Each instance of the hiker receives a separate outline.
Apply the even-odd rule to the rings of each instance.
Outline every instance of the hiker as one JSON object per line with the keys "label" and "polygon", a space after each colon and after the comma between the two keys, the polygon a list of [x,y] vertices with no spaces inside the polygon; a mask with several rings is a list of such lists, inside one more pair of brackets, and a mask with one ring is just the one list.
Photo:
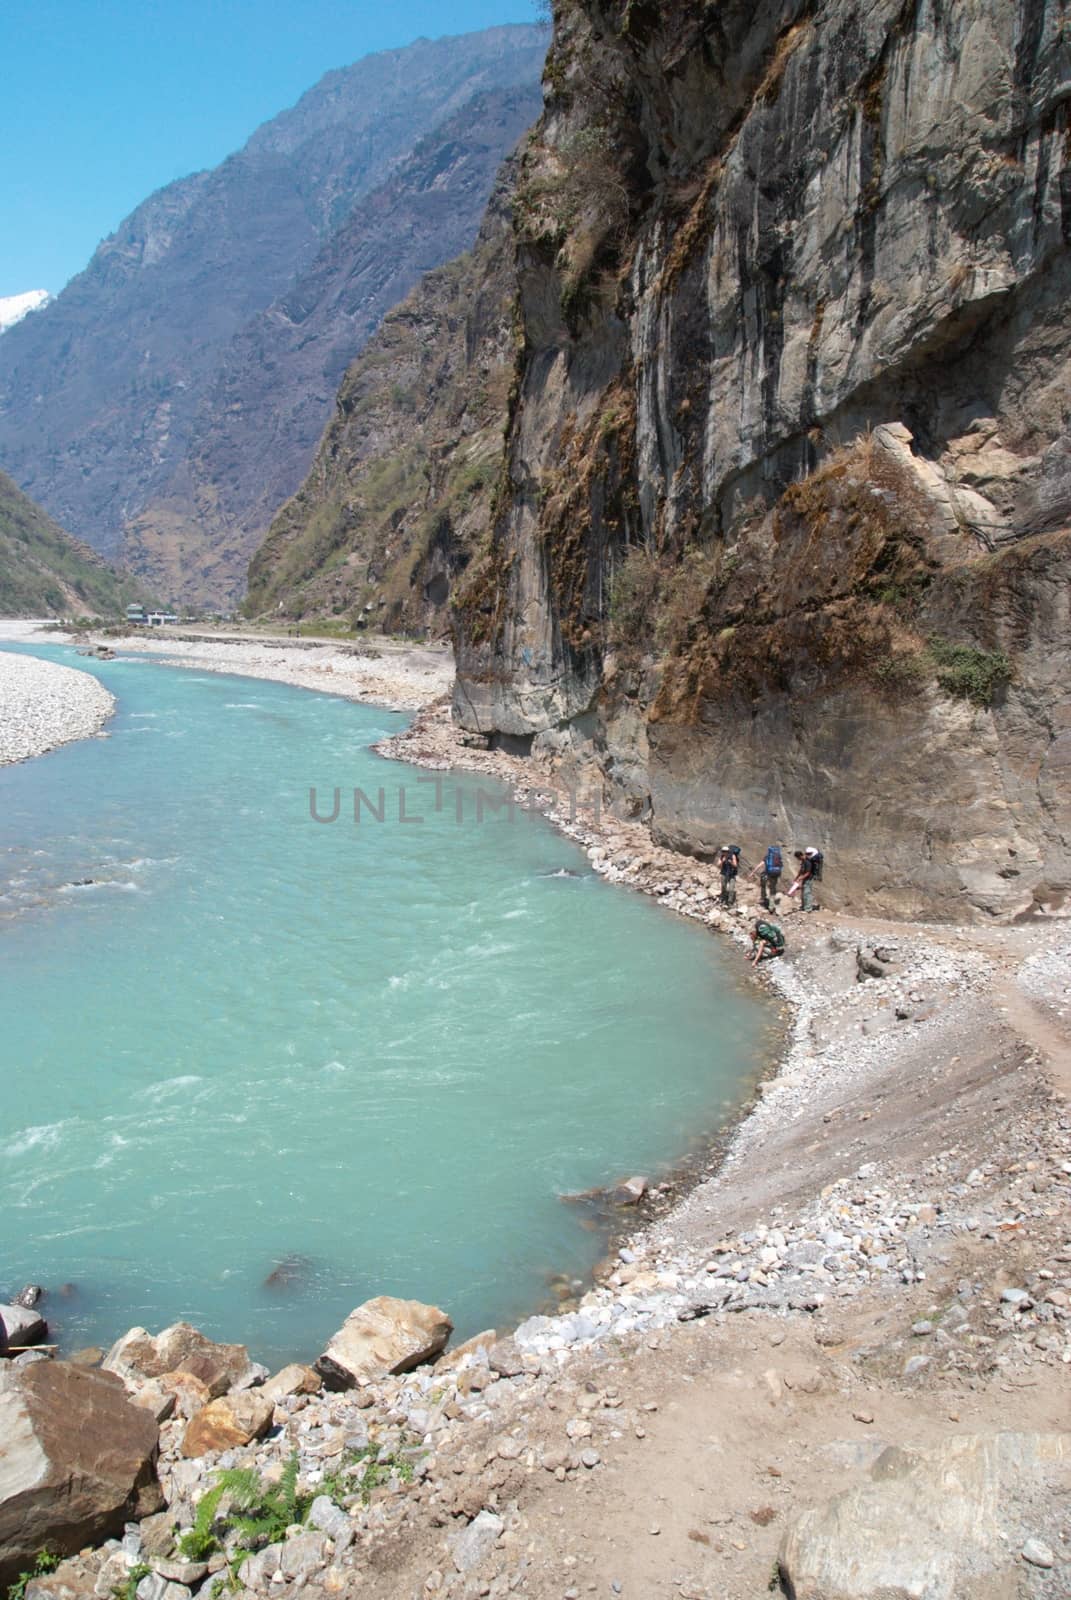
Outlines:
{"label": "hiker", "polygon": [[798,863],[796,877],[788,892],[790,897],[800,890],[802,908],[806,913],[815,910],[813,899],[814,884],[821,880],[824,857],[821,851],[813,847],[793,852]]}
{"label": "hiker", "polygon": [[749,958],[750,964],[754,966],[764,959],[772,959],[782,956],[785,950],[785,938],[780,926],[760,919],[755,922],[752,937],[753,952]]}
{"label": "hiker", "polygon": [[719,902],[725,908],[735,907],[737,894],[736,881],[739,870],[741,850],[739,846],[723,846],[720,850],[717,864],[721,875],[721,887]]}
{"label": "hiker", "polygon": [[768,847],[762,860],[752,869],[751,876],[759,876],[760,884],[760,900],[763,908],[769,910],[777,910],[776,901],[780,891],[780,881],[783,868],[783,844],[777,843]]}

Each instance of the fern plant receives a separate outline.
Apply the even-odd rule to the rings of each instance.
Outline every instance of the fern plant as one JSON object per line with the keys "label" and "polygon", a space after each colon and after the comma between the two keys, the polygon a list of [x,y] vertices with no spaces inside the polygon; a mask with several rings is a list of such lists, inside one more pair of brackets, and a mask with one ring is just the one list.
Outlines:
{"label": "fern plant", "polygon": [[240,1535],[244,1546],[251,1549],[259,1545],[281,1542],[290,1526],[304,1524],[311,1507],[311,1496],[299,1494],[297,1487],[299,1456],[295,1451],[287,1461],[278,1484],[266,1484],[253,1467],[228,1469],[220,1473],[217,1484],[229,1497],[228,1527]]}
{"label": "fern plant", "polygon": [[185,1559],[193,1561],[204,1561],[221,1547],[221,1533],[217,1526],[217,1515],[226,1487],[218,1482],[198,1503],[193,1525],[181,1535],[177,1542],[178,1551]]}
{"label": "fern plant", "polygon": [[299,1455],[296,1451],[289,1457],[278,1484],[267,1484],[253,1466],[220,1470],[213,1486],[198,1503],[193,1525],[178,1540],[178,1551],[188,1560],[203,1561],[221,1549],[230,1534],[237,1535],[238,1546],[230,1558],[230,1569],[233,1580],[246,1557],[262,1546],[282,1542],[290,1525],[303,1525],[311,1509],[312,1497],[298,1492]]}

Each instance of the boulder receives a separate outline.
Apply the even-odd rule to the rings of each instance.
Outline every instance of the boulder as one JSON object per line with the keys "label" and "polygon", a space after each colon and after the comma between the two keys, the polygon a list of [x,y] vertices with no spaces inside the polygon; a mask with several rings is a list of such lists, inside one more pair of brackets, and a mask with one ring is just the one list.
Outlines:
{"label": "boulder", "polygon": [[133,1404],[148,1411],[158,1423],[168,1420],[176,1409],[176,1393],[164,1387],[162,1383],[150,1379],[130,1397]]}
{"label": "boulder", "polygon": [[165,1374],[160,1380],[148,1380],[131,1391],[136,1397],[144,1393],[160,1392],[172,1396],[175,1412],[188,1420],[193,1418],[212,1398],[207,1386],[192,1374],[177,1372]]}
{"label": "boulder", "polygon": [[329,1389],[348,1389],[361,1380],[369,1380],[391,1374],[401,1374],[437,1356],[444,1348],[452,1330],[452,1322],[441,1309],[418,1302],[380,1296],[366,1302],[351,1313],[314,1365]]}
{"label": "boulder", "polygon": [[26,1346],[40,1343],[47,1335],[47,1324],[44,1319],[35,1309],[18,1304],[0,1304],[0,1350],[13,1346]]}
{"label": "boulder", "polygon": [[299,1394],[316,1394],[323,1388],[323,1382],[318,1373],[308,1366],[295,1363],[285,1367],[264,1383],[261,1393],[274,1404],[282,1399]]}
{"label": "boulder", "polygon": [[112,1375],[58,1361],[0,1370],[0,1587],[31,1567],[36,1553],[46,1547],[63,1555],[122,1532],[125,1521],[157,1511],[163,1502],[155,1474],[158,1428],[150,1414],[131,1405],[122,1384]]}
{"label": "boulder", "polygon": [[139,1326],[131,1329],[112,1346],[103,1363],[103,1369],[117,1373],[130,1388],[136,1389],[147,1379],[158,1379],[175,1372],[188,1374],[204,1384],[210,1398],[217,1398],[236,1386],[241,1386],[249,1379],[251,1364],[246,1346],[215,1343],[189,1324],[180,1322],[165,1329],[155,1337]]}
{"label": "boulder", "polygon": [[200,1410],[188,1425],[182,1441],[182,1453],[188,1457],[197,1457],[247,1444],[262,1437],[271,1425],[275,1404],[257,1391],[243,1391],[211,1401]]}
{"label": "boulder", "polygon": [[622,1206],[630,1206],[639,1204],[647,1192],[649,1185],[647,1178],[639,1175],[628,1178],[618,1185],[614,1193],[615,1204]]}
{"label": "boulder", "polygon": [[1019,1552],[1001,1537],[1016,1506],[1036,1508],[1051,1494],[1056,1505],[1071,1487],[1071,1434],[1003,1434],[991,1436],[962,1435],[926,1451],[886,1447],[858,1483],[821,1506],[800,1513],[786,1531],[779,1557],[782,1580],[793,1600],[959,1600],[969,1594],[978,1598],[1015,1593]]}

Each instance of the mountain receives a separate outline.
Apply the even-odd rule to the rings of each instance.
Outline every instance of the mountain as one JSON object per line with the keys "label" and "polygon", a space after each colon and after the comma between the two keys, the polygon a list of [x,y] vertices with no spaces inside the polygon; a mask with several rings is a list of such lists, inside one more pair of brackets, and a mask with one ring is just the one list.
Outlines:
{"label": "mountain", "polygon": [[[332,293],[332,240],[361,234],[360,209],[370,222],[412,199],[415,219],[376,295],[367,277],[365,322],[411,286],[422,270],[472,240],[497,166],[532,113],[546,41],[544,28],[517,26],[433,41],[366,58],[325,78],[219,167],[175,182],[145,201],[98,250],[89,265],[46,309],[18,324],[0,340],[0,460],[24,488],[108,555],[125,551],[165,579],[176,597],[220,601],[232,595],[274,507],[242,499],[240,462],[211,444],[218,424],[240,436],[233,411],[221,418],[217,405],[253,405],[244,381],[266,383],[283,408],[291,408],[290,377],[303,382],[310,361],[295,326],[308,319],[315,290]],[[331,405],[333,385],[320,378],[320,415],[312,398],[297,439],[263,407],[256,415],[253,445],[270,437],[281,499],[298,486]],[[426,183],[438,188],[440,206],[419,220],[415,193],[422,150]],[[453,169],[446,146],[455,145],[471,107],[472,145]],[[335,295],[346,332],[362,338],[359,309]],[[428,171],[429,146],[447,123],[440,175]],[[479,194],[479,145],[497,137],[502,144],[484,159],[485,185]],[[443,227],[455,175],[458,217]],[[345,363],[329,352],[323,360],[336,379]],[[386,234],[372,232],[369,247],[384,253]],[[329,311],[315,329],[318,339],[332,320]],[[260,491],[258,472],[244,477]]]}
{"label": "mountain", "polygon": [[[729,836],[755,861],[771,839],[824,848],[830,903],[865,903],[872,913],[1011,919],[1066,914],[1071,895],[1068,686],[1071,681],[1071,321],[1071,101],[1060,9],[1028,0],[981,0],[967,8],[905,8],[896,0],[832,0],[819,17],[803,0],[713,7],[701,0],[571,0],[556,7],[544,113],[518,160],[509,242],[433,276],[381,334],[404,374],[394,393],[369,361],[350,369],[315,469],[252,566],[250,599],[267,607],[351,605],[412,625],[448,587],[459,673],[453,713],[464,729],[594,785],[623,813],[649,819],[656,840],[707,857]],[[484,297],[510,308],[507,371],[489,365],[479,327],[457,320]],[[480,395],[478,478],[461,516],[436,517],[442,486],[463,483],[470,442],[464,401]]]}
{"label": "mountain", "polygon": [[0,616],[71,616],[120,617],[127,604],[149,598],[140,584],[110,568],[95,551],[70,536],[18,489],[8,476],[0,471]]}
{"label": "mountain", "polygon": [[0,334],[8,330],[31,312],[40,309],[51,300],[46,290],[33,290],[14,296],[0,297]]}
{"label": "mountain", "polygon": [[[409,291],[421,272],[453,256],[472,243],[500,160],[531,124],[541,107],[537,89],[490,91],[476,97],[423,141],[387,182],[359,204],[284,296],[248,324],[231,342],[191,424],[182,464],[129,520],[121,549],[124,564],[150,576],[158,588],[203,600],[214,596],[241,597],[248,562],[277,509],[301,483],[331,411],[344,370],[390,309]],[[198,556],[190,560],[190,505],[196,514]]]}
{"label": "mountain", "polygon": [[347,372],[308,477],[300,492],[280,510],[249,568],[248,615],[293,618],[349,615],[355,625],[444,635],[450,627],[449,599],[453,586],[486,533],[490,498],[500,468],[508,393],[515,361],[512,197],[517,164],[504,165],[473,251],[426,275],[417,289],[386,318]]}

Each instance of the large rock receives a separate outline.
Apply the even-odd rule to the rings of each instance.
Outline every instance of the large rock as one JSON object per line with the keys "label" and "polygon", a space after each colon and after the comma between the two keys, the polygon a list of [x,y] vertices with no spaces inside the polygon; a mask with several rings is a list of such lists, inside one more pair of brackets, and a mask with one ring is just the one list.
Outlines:
{"label": "large rock", "polygon": [[301,1364],[294,1363],[285,1367],[268,1379],[260,1392],[274,1404],[283,1399],[300,1394],[317,1394],[323,1386],[323,1382],[319,1374],[311,1368]]}
{"label": "large rock", "polygon": [[437,1307],[382,1295],[366,1302],[351,1313],[314,1365],[329,1388],[346,1389],[359,1381],[405,1372],[437,1356],[446,1345],[453,1326],[448,1316]]}
{"label": "large rock", "polygon": [[1002,1434],[991,1436],[960,1436],[926,1452],[887,1447],[860,1483],[821,1506],[802,1512],[787,1530],[779,1557],[783,1582],[790,1600],[963,1600],[991,1600],[1014,1593],[1019,1548],[1000,1536],[1023,1515],[1035,1530],[1043,1520],[1046,1495],[1053,1496],[1054,1515],[1071,1485],[1071,1434]]}
{"label": "large rock", "polygon": [[5,1351],[11,1346],[26,1346],[38,1343],[47,1336],[47,1325],[44,1319],[35,1309],[16,1304],[0,1304],[0,1352]]}
{"label": "large rock", "polygon": [[274,1409],[274,1402],[255,1391],[242,1391],[212,1401],[199,1410],[187,1427],[182,1444],[182,1453],[188,1457],[197,1457],[247,1444],[262,1437],[271,1425]]}
{"label": "large rock", "polygon": [[113,1345],[103,1362],[103,1369],[117,1373],[130,1388],[135,1389],[146,1381],[177,1372],[191,1375],[205,1385],[209,1398],[216,1398],[236,1386],[244,1386],[256,1370],[245,1346],[213,1342],[190,1324],[178,1322],[154,1336],[141,1327],[132,1328]]}
{"label": "large rock", "polygon": [[131,1405],[121,1382],[112,1375],[56,1361],[0,1370],[0,1587],[31,1566],[36,1553],[46,1547],[63,1555],[121,1531],[126,1520],[156,1511],[162,1503],[155,1472],[159,1430],[150,1414]]}

